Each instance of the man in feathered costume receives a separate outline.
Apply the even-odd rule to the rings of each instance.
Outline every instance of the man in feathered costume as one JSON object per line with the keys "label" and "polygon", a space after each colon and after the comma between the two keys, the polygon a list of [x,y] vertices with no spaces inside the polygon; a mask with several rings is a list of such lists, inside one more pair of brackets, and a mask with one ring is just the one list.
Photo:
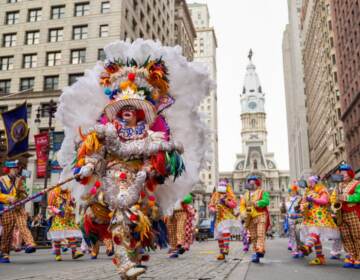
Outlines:
{"label": "man in feathered costume", "polygon": [[308,186],[304,194],[301,205],[301,209],[303,217],[303,221],[301,227],[301,240],[303,243],[301,250],[306,256],[310,254],[314,248],[315,249],[316,257],[310,261],[309,265],[321,265],[325,264],[325,258],[323,253],[321,240],[327,240],[331,239],[334,240],[339,238],[339,232],[337,227],[332,218],[329,208],[330,199],[329,194],[325,186],[320,182],[320,178],[317,176],[311,176],[308,180]]}
{"label": "man in feathered costume", "polygon": [[343,163],[339,168],[340,173],[343,177],[343,181],[333,192],[331,196],[331,201],[332,205],[338,204],[335,211],[338,211],[338,223],[344,247],[345,250],[348,256],[344,259],[344,268],[355,268],[360,269],[360,182],[354,178],[355,176],[351,166]]}
{"label": "man in feathered costume", "polygon": [[237,202],[231,186],[226,180],[221,180],[218,185],[215,192],[212,195],[209,205],[209,209],[210,213],[215,214],[215,226],[214,237],[218,240],[218,244],[220,251],[220,253],[217,258],[219,260],[224,260],[225,256],[229,254],[229,246],[232,234],[236,235],[240,234],[242,228],[241,223],[234,214],[234,210],[237,206]]}
{"label": "man in feathered costume", "polygon": [[265,253],[265,246],[266,232],[270,225],[270,220],[269,213],[267,208],[270,203],[270,197],[269,193],[263,190],[261,186],[261,181],[260,177],[256,176],[251,176],[247,179],[249,186],[249,190],[245,193],[240,202],[240,213],[242,218],[245,222],[245,228],[249,229],[250,235],[250,242],[253,246],[255,254],[252,257],[252,262],[259,263],[260,259],[264,257]]}
{"label": "man in feathered costume", "polygon": [[62,261],[61,254],[61,244],[62,240],[67,240],[72,253],[72,258],[77,259],[83,256],[83,253],[77,251],[77,239],[82,239],[82,234],[75,220],[75,202],[73,198],[69,189],[62,189],[61,187],[57,187],[49,193],[48,202],[48,210],[52,219],[51,226],[48,232],[48,239],[52,240],[55,254],[55,261]]}
{"label": "man in feathered costume", "polygon": [[[21,236],[26,244],[25,253],[32,253],[36,251],[34,239],[27,225],[27,215],[23,206],[20,206],[13,210],[5,213],[0,216],[0,223],[3,227],[2,231],[0,251],[2,254],[0,257],[0,263],[9,263],[10,261],[9,255],[13,233],[15,229],[15,224],[18,228]],[[27,194],[24,186],[25,182],[24,178],[20,176],[22,167],[19,160],[5,161],[6,175],[0,176],[0,211],[19,200],[26,198]]]}
{"label": "man in feathered costume", "polygon": [[[66,136],[60,154],[60,160],[65,167],[63,176],[68,175],[70,165],[84,187],[85,195],[97,197],[109,211],[110,227],[115,253],[113,261],[122,279],[135,278],[146,271],[140,263],[143,259],[144,248],[154,249],[157,245],[155,240],[162,240],[151,219],[152,207],[159,205],[163,213],[171,212],[171,207],[179,198],[184,196],[198,180],[198,175],[205,152],[201,142],[205,137],[205,130],[196,109],[208,91],[210,83],[204,69],[187,62],[180,54],[180,49],[163,47],[158,43],[138,39],[133,43],[117,42],[104,48],[108,58],[104,65],[100,64],[63,93],[57,115],[65,127]],[[182,155],[184,151],[182,144],[174,139],[185,142],[187,150],[183,156],[187,164],[187,172],[180,177],[185,169]],[[80,130],[81,142],[74,143],[80,139],[75,133]],[[77,150],[75,160],[70,159],[74,156],[73,150]],[[79,112],[75,104],[82,106]]]}

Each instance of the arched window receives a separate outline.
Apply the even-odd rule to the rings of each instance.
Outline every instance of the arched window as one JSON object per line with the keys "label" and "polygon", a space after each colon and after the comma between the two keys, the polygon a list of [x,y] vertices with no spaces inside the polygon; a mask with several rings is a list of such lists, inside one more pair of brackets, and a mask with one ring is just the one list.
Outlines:
{"label": "arched window", "polygon": [[251,127],[254,128],[256,127],[256,121],[257,120],[253,119],[251,121]]}

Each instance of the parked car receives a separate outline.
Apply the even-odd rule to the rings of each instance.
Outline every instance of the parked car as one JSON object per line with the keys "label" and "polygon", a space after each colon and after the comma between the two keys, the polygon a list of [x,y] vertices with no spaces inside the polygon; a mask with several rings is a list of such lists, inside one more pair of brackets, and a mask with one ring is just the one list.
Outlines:
{"label": "parked car", "polygon": [[205,219],[201,220],[195,230],[196,232],[196,233],[195,237],[197,241],[204,241],[210,238],[212,238],[214,237],[213,233],[211,229],[211,219]]}

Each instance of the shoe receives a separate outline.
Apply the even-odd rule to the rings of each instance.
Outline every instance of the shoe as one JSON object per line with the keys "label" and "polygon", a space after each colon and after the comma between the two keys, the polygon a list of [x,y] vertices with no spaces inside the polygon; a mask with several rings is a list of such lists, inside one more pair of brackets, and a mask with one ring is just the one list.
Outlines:
{"label": "shoe", "polygon": [[288,251],[292,251],[292,247],[289,246],[288,249]]}
{"label": "shoe", "polygon": [[25,253],[29,254],[32,253],[36,252],[36,248],[33,246],[27,246],[25,249]]}
{"label": "shoe", "polygon": [[8,255],[4,255],[0,257],[0,263],[10,263],[10,259]]}
{"label": "shoe", "polygon": [[59,255],[58,254],[55,258],[56,261],[62,261],[62,257]]}
{"label": "shoe", "polygon": [[67,252],[68,250],[68,248],[66,247],[62,247],[61,249],[63,253]]}
{"label": "shoe", "polygon": [[311,248],[310,248],[306,245],[302,245],[301,244],[300,249],[304,256],[309,256],[307,255],[311,254],[312,251]]}
{"label": "shoe", "polygon": [[355,260],[353,263],[353,268],[358,269],[360,269],[360,260]]}
{"label": "shoe", "polygon": [[73,260],[78,259],[84,256],[84,254],[80,252],[74,252],[72,255],[72,259],[75,259]]}
{"label": "shoe", "polygon": [[335,255],[331,255],[330,258],[332,260],[340,260],[341,259],[341,255],[339,254],[333,254]]}
{"label": "shoe", "polygon": [[178,254],[181,255],[185,253],[185,249],[180,245],[179,244],[177,251]]}
{"label": "shoe", "polygon": [[325,260],[324,256],[321,256],[317,257],[309,262],[310,265],[323,265],[325,264]]}
{"label": "shoe", "polygon": [[179,256],[177,252],[176,251],[172,253],[169,255],[169,258],[178,258],[178,256]]}
{"label": "shoe", "polygon": [[217,260],[222,261],[220,260],[225,260],[225,255],[222,253],[221,253],[217,256]]}
{"label": "shoe", "polygon": [[257,255],[259,259],[264,257],[265,253],[260,252],[256,252],[256,256]]}
{"label": "shoe", "polygon": [[256,253],[252,255],[251,262],[255,263],[259,263],[260,261],[260,259],[257,253]]}
{"label": "shoe", "polygon": [[293,254],[292,252],[292,258],[297,259],[300,257],[298,252],[294,252]]}
{"label": "shoe", "polygon": [[107,250],[106,249],[106,254],[109,258],[110,257],[114,255],[114,250],[109,250],[111,251]]}
{"label": "shoe", "polygon": [[131,279],[137,279],[138,276],[146,272],[147,271],[143,268],[139,267],[135,267],[137,266],[131,268],[125,273],[126,277],[127,277]]}
{"label": "shoe", "polygon": [[354,262],[350,257],[349,259],[348,257],[344,259],[343,267],[346,268],[354,268]]}
{"label": "shoe", "polygon": [[97,255],[91,255],[91,260],[96,260],[97,259]]}

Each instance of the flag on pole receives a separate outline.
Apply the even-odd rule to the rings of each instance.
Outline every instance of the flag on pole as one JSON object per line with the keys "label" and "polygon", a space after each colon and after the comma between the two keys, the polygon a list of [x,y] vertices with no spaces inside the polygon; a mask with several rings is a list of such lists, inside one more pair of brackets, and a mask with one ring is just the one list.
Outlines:
{"label": "flag on pole", "polygon": [[9,158],[13,158],[20,155],[26,154],[28,150],[28,144],[29,128],[27,122],[27,107],[26,102],[12,110],[1,113],[1,117],[2,117],[5,129],[7,156]]}

